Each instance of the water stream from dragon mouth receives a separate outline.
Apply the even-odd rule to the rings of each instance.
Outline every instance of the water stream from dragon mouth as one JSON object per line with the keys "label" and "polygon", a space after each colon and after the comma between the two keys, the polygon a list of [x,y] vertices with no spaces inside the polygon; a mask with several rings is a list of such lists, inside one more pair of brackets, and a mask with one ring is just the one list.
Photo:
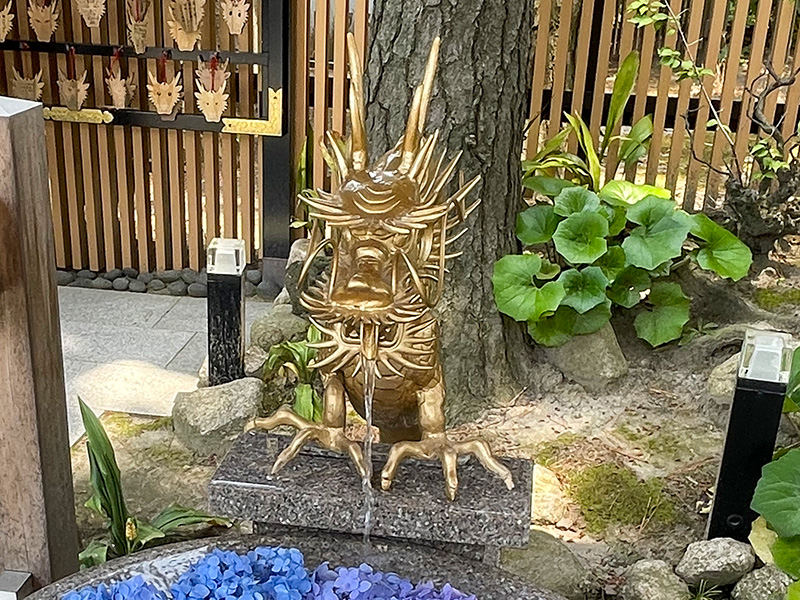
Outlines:
{"label": "water stream from dragon mouth", "polygon": [[373,418],[373,402],[376,374],[376,361],[364,358],[362,354],[362,368],[364,379],[363,391],[364,395],[365,418],[367,425],[367,430],[364,442],[364,459],[366,467],[366,474],[362,481],[362,489],[364,496],[364,504],[365,508],[363,537],[364,555],[368,556],[371,552],[370,536],[372,527],[372,520],[374,504],[374,491],[372,485],[373,465],[372,461],[373,447]]}

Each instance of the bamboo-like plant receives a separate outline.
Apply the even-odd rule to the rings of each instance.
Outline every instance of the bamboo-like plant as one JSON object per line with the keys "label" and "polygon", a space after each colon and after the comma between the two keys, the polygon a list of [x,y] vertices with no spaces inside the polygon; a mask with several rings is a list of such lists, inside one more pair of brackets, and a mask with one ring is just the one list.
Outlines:
{"label": "bamboo-like plant", "polygon": [[180,527],[200,524],[229,527],[231,523],[227,518],[210,515],[201,511],[173,504],[161,511],[155,518],[148,522],[129,513],[124,497],[120,472],[113,447],[100,421],[88,406],[79,398],[80,410],[87,437],[87,449],[90,467],[90,485],[94,493],[84,505],[106,519],[108,538],[92,540],[79,555],[82,566],[91,566],[103,563],[110,558],[127,555],[151,545],[166,542]]}
{"label": "bamboo-like plant", "polygon": [[311,364],[318,352],[310,345],[321,340],[320,331],[312,325],[308,329],[305,340],[297,342],[285,341],[270,348],[266,367],[271,370],[281,369],[297,381],[294,391],[295,397],[293,410],[302,417],[319,422],[322,420],[322,399],[314,388],[315,370]]}

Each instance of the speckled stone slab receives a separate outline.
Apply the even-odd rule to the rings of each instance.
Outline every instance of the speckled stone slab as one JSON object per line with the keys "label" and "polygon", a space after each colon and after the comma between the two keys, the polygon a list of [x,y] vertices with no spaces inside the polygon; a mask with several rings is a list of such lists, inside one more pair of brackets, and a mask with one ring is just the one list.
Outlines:
{"label": "speckled stone slab", "polygon": [[[454,503],[445,497],[442,468],[439,462],[408,460],[399,469],[392,489],[387,492],[380,490],[378,479],[389,450],[389,445],[375,444],[373,470],[376,475],[372,534],[381,537],[490,546],[524,546],[528,540],[531,513],[532,465],[528,460],[502,459],[513,475],[515,488],[509,491],[500,479],[488,471],[474,458],[459,464],[459,493]],[[269,474],[276,457],[286,446],[291,438],[253,431],[239,437],[211,480],[208,496],[212,511],[232,517],[266,523],[349,533],[363,532],[365,502],[359,477],[348,457],[313,447],[305,449],[276,475]]]}
{"label": "speckled stone slab", "polygon": [[358,537],[349,535],[297,533],[289,535],[231,536],[199,540],[164,546],[111,561],[101,566],[88,569],[54,583],[33,594],[28,600],[59,600],[66,592],[101,583],[108,584],[141,574],[145,579],[165,591],[188,567],[214,548],[246,552],[258,546],[279,546],[299,548],[304,553],[306,568],[313,569],[325,560],[332,566],[356,566],[365,561],[380,570],[394,572],[414,582],[429,581],[439,587],[448,582],[463,592],[473,594],[480,600],[565,600],[562,596],[527,583],[504,571],[441,551],[414,544],[391,542],[373,544],[372,551],[367,557],[363,556],[363,545]]}

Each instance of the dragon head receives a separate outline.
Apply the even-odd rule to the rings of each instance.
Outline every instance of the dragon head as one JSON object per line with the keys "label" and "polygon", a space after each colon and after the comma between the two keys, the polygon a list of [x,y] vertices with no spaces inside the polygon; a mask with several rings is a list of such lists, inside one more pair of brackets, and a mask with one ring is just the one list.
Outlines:
{"label": "dragon head", "polygon": [[467,206],[464,198],[478,184],[479,176],[463,185],[451,196],[446,189],[455,171],[460,155],[445,163],[445,151],[437,152],[438,131],[425,136],[424,126],[432,92],[440,42],[437,37],[431,48],[423,81],[416,89],[405,132],[395,147],[374,163],[370,165],[364,113],[363,74],[352,34],[348,39],[351,135],[347,142],[337,134],[327,131],[325,149],[339,185],[335,192],[306,192],[299,198],[309,206],[309,217],[314,222],[307,257],[298,281],[301,290],[314,258],[328,248],[331,256],[331,272],[319,279],[301,295],[301,301],[324,332],[334,325],[339,345],[350,343],[369,359],[381,344],[392,344],[399,325],[418,321],[442,296],[446,259],[456,256],[447,252],[447,246],[466,231],[453,232],[479,204],[479,200]]}

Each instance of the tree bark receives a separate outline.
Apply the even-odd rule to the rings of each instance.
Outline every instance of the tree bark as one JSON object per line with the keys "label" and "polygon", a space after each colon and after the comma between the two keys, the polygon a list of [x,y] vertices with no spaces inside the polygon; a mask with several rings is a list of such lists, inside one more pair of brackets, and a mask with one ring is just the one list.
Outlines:
{"label": "tree bark", "polygon": [[375,0],[370,26],[371,36],[367,69],[367,118],[371,155],[375,157],[392,147],[403,133],[414,90],[422,78],[430,45],[436,34],[443,40],[426,132],[441,129],[440,148],[446,148],[450,156],[463,149],[460,167],[467,179],[481,173],[483,180],[471,199],[480,197],[483,203],[469,219],[469,232],[458,241],[463,256],[450,261],[446,295],[437,308],[442,326],[442,352],[447,390],[448,425],[473,419],[490,406],[511,397],[532,374],[530,350],[520,326],[501,317],[494,303],[491,278],[495,260],[518,249],[513,230],[517,213],[523,209],[520,178],[520,159],[528,101],[533,24],[533,2],[526,0]]}

